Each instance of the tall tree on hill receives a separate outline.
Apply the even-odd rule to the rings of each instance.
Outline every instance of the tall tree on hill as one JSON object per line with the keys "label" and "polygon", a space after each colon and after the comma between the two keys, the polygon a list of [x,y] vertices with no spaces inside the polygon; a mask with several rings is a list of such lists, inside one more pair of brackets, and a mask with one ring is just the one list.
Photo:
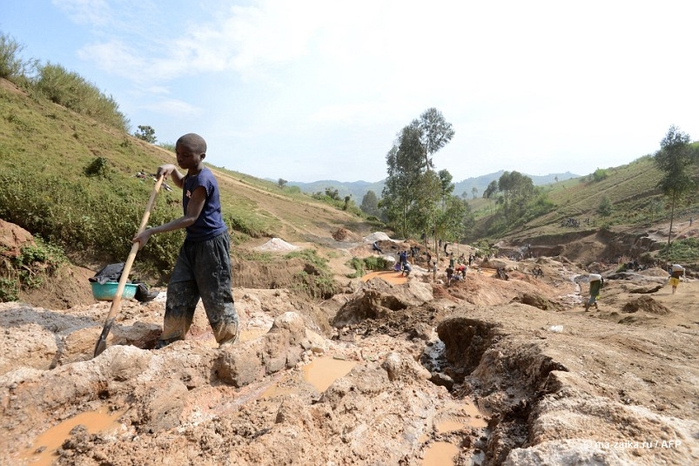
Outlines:
{"label": "tall tree on hill", "polygon": [[396,141],[386,157],[388,174],[382,194],[381,205],[384,209],[390,224],[406,238],[410,233],[417,233],[434,230],[438,205],[443,190],[442,181],[434,171],[433,154],[446,145],[454,135],[454,130],[437,109],[431,107],[418,118],[402,129]]}
{"label": "tall tree on hill", "polygon": [[519,218],[525,213],[528,203],[534,196],[536,192],[531,178],[516,171],[510,172],[505,171],[498,180],[498,190],[503,193],[502,200],[505,217],[508,223],[512,222],[515,218]]}
{"label": "tall tree on hill", "polygon": [[416,125],[412,124],[403,128],[396,142],[387,155],[387,176],[382,194],[382,205],[392,227],[404,237],[408,235],[408,217],[411,209],[418,200],[417,194],[427,169],[425,162],[425,150],[420,140],[420,132]]}
{"label": "tall tree on hill", "polygon": [[666,255],[666,260],[669,259],[675,208],[678,202],[695,187],[696,182],[692,174],[692,167],[696,159],[694,151],[690,145],[691,137],[673,125],[669,129],[666,135],[660,143],[661,149],[655,154],[654,159],[656,165],[664,174],[658,185],[670,202],[670,223]]}
{"label": "tall tree on hill", "polygon": [[412,124],[416,123],[421,131],[421,141],[425,149],[426,164],[429,169],[434,169],[433,161],[431,156],[446,145],[453,137],[455,133],[451,124],[446,121],[442,113],[435,108],[429,108]]}

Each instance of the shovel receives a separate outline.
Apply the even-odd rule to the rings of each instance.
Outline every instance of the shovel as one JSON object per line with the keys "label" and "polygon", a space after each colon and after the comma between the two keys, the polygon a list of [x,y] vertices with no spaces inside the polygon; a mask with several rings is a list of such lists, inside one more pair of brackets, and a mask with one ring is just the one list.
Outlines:
{"label": "shovel", "polygon": [[[96,344],[94,351],[94,357],[96,357],[104,351],[107,347],[106,340],[119,310],[124,289],[133,263],[136,255],[140,247],[140,243],[136,242],[132,247],[129,255],[125,263],[123,271],[120,278],[116,292],[111,304],[110,310],[105,323],[101,334]],[[154,186],[139,228],[136,234],[141,233],[145,228],[149,219],[151,210],[164,179],[162,175],[158,177]]]}

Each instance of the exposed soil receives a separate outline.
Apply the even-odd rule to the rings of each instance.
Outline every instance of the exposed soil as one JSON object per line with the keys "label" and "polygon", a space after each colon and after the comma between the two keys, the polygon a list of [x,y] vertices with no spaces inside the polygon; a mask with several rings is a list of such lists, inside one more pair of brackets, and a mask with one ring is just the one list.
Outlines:
{"label": "exposed soil", "polygon": [[[673,295],[661,268],[621,273],[606,259],[612,249],[627,255],[635,242],[622,251],[615,238],[591,233],[558,244],[530,241],[535,258],[509,259],[525,242],[503,244],[501,250],[513,253],[472,265],[463,280],[446,284],[442,257],[436,277],[417,259],[409,278],[389,270],[350,280],[347,260],[376,253],[359,232],[309,226],[293,245],[315,248],[329,260],[342,291],[326,301],[314,300],[287,288],[289,277],[304,266],[292,259],[280,267],[237,260],[234,294],[243,332],[237,344],[218,349],[201,308],[186,340],[156,351],[151,349],[159,336],[164,308],[164,291],[152,302],[124,301],[103,353],[93,359],[93,350],[111,303],[90,300],[86,270],[70,269],[21,302],[0,304],[0,433],[0,464],[119,465],[194,464],[198,465],[511,464],[699,464],[699,282],[688,277]],[[596,269],[606,277],[597,310],[585,311],[587,273]],[[410,243],[381,241],[385,256],[410,247]],[[269,241],[261,239],[243,247],[252,249]],[[469,247],[452,245],[469,254]]]}

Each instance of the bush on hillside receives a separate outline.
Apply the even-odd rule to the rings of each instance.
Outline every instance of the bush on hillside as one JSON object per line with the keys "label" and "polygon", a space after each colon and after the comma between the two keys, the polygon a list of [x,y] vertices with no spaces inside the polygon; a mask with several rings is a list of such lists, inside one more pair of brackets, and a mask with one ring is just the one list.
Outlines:
{"label": "bush on hillside", "polygon": [[27,76],[33,73],[36,68],[37,64],[36,60],[31,59],[27,60],[23,59],[20,55],[25,47],[8,35],[0,32],[0,77],[11,81],[18,85],[26,86],[27,82]]}
{"label": "bush on hillside", "polygon": [[610,199],[605,195],[600,202],[597,208],[597,213],[601,216],[606,218],[612,215],[613,211],[613,205]]}
{"label": "bush on hillside", "polygon": [[548,195],[544,192],[540,192],[536,198],[531,202],[527,205],[526,210],[523,217],[524,221],[527,222],[544,215],[554,210],[555,206],[553,202],[548,199]]}
{"label": "bush on hillside", "polygon": [[112,97],[104,95],[97,87],[87,81],[75,72],[70,72],[60,65],[48,64],[39,67],[35,84],[35,88],[39,93],[55,103],[77,112],[91,117],[108,125],[128,133],[129,121],[118,109],[118,105]]}
{"label": "bush on hillside", "polygon": [[593,181],[595,182],[599,182],[605,180],[608,176],[608,171],[605,169],[599,169],[599,168],[595,170],[595,171],[591,176]]}
{"label": "bush on hillside", "polygon": [[392,264],[392,263],[379,256],[370,256],[363,258],[354,257],[345,264],[355,270],[354,274],[349,274],[347,278],[357,278],[361,277],[369,270],[379,271],[388,269]]}
{"label": "bush on hillside", "polygon": [[97,157],[89,164],[84,168],[84,174],[89,177],[96,176],[96,177],[107,178],[109,177],[110,170],[109,163],[107,159],[103,157]]}

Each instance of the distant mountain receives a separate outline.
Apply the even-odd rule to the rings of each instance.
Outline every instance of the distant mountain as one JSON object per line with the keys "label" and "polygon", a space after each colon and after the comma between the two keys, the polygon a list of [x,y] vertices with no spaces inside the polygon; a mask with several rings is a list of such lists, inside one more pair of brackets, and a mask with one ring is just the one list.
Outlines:
{"label": "distant mountain", "polygon": [[357,205],[361,204],[363,198],[366,193],[372,189],[379,199],[384,186],[384,180],[376,182],[357,181],[353,182],[342,182],[334,180],[323,180],[308,183],[289,181],[286,186],[297,186],[304,192],[310,194],[318,192],[324,193],[326,188],[337,189],[340,197],[343,198],[348,195],[352,195],[352,199]]}
{"label": "distant mountain", "polygon": [[[289,181],[286,186],[298,186],[303,192],[311,194],[318,192],[324,193],[327,188],[333,189],[337,189],[339,196],[343,198],[350,194],[355,203],[360,204],[365,194],[372,189],[379,199],[385,184],[385,180],[374,182],[359,181],[353,182],[342,182],[334,180],[322,180],[308,183],[301,182]],[[497,172],[477,177],[472,177],[456,183],[454,193],[460,197],[464,192],[469,198],[473,197],[473,188],[478,189],[476,197],[480,197],[491,181],[499,179],[505,171],[503,170]],[[551,184],[557,181],[561,182],[573,178],[577,178],[581,176],[569,172],[561,173],[538,176],[528,175],[532,180],[535,186]]]}

